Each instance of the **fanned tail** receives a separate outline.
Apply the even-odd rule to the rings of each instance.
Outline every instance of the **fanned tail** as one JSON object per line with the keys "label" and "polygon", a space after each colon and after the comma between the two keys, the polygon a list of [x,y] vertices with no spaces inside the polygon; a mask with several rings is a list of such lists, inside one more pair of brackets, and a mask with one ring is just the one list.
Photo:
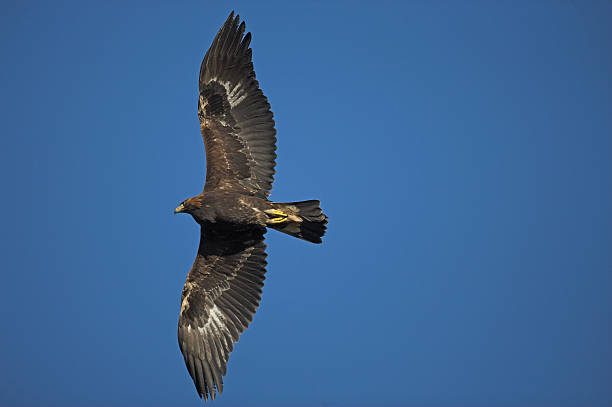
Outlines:
{"label": "fanned tail", "polygon": [[269,227],[292,236],[314,243],[321,243],[326,230],[326,225],[328,221],[328,217],[323,213],[320,207],[320,201],[316,200],[308,200],[308,201],[281,203],[273,203],[275,209],[265,211],[272,217],[269,223]]}

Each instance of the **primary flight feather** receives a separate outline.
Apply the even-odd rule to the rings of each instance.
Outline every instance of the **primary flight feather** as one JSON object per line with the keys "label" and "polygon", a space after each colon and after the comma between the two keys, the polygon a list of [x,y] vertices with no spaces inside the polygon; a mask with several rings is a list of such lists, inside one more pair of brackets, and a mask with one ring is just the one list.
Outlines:
{"label": "primary flight feather", "polygon": [[188,370],[200,397],[215,399],[217,392],[222,393],[228,358],[241,333],[248,327],[258,306],[265,276],[266,258],[264,236],[268,227],[313,243],[320,243],[326,229],[327,217],[321,210],[317,200],[286,203],[275,203],[268,200],[273,181],[276,153],[276,132],[270,106],[256,79],[252,61],[251,33],[244,35],[245,24],[232,12],[215,37],[202,62],[199,77],[198,115],[206,152],[206,174],[204,192],[182,202],[174,212],[189,213],[200,226],[201,234],[197,255],[182,291],[178,333],[178,341]]}

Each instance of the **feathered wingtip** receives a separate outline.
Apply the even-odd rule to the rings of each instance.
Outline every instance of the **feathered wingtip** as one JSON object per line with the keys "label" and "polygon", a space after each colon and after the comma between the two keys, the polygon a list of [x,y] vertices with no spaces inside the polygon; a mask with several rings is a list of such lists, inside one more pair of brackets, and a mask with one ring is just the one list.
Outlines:
{"label": "feathered wingtip", "polygon": [[246,28],[245,21],[240,22],[240,15],[231,11],[226,20],[217,33],[202,62],[199,78],[200,84],[205,83],[212,78],[222,74],[226,66],[236,63],[238,59],[242,65],[248,63],[251,59],[250,49],[251,33],[244,35]]}
{"label": "feathered wingtip", "polygon": [[[229,24],[230,24],[233,19],[234,21],[234,16],[235,12],[233,9],[228,16],[221,29],[219,30],[221,31]],[[236,19],[239,19],[239,15],[236,15]]]}
{"label": "feathered wingtip", "polygon": [[244,33],[245,26],[245,22],[240,23],[240,15],[236,14],[234,18],[235,11],[233,9],[228,16],[226,20],[222,26],[219,30],[213,41],[213,47],[217,42],[219,46],[229,47],[229,45],[226,38],[221,42],[221,37],[233,37],[239,34],[238,37],[241,38]]}
{"label": "feathered wingtip", "polygon": [[239,15],[236,15],[236,18],[234,18],[234,10],[232,10],[214,38],[210,49],[209,50],[219,45],[220,39],[221,37],[226,36],[228,31],[230,31],[231,26],[238,23],[239,19]]}

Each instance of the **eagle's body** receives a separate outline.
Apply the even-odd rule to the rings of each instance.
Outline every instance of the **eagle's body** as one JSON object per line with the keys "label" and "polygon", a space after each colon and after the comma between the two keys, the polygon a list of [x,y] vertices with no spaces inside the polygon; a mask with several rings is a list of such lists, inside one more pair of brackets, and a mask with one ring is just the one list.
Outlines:
{"label": "eagle's body", "polygon": [[216,36],[202,63],[199,78],[198,114],[206,152],[206,179],[203,193],[183,201],[175,211],[189,213],[201,227],[201,237],[197,255],[182,292],[178,334],[179,344],[188,369],[200,397],[214,399],[217,391],[221,393],[229,355],[241,332],[247,328],[259,304],[266,266],[264,236],[268,227],[313,243],[320,243],[326,229],[327,219],[316,200],[287,203],[276,203],[268,200],[274,174],[276,142],[273,115],[256,79],[251,58],[250,33],[244,35],[245,27],[232,12]]}
{"label": "eagle's body", "polygon": [[[272,203],[265,199],[247,195],[235,192],[221,191],[216,190],[202,195],[201,202],[197,208],[190,212],[194,218],[198,223],[203,224],[207,222],[214,223],[220,222],[224,223],[247,224],[257,224],[261,226],[267,226],[265,222],[265,215],[263,211],[272,207]],[[188,199],[186,202],[190,203]]]}

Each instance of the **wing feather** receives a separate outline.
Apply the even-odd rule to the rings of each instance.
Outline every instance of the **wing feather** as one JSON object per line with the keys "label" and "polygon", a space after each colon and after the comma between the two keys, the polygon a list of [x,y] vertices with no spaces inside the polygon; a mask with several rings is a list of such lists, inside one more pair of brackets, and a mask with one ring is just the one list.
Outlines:
{"label": "wing feather", "polygon": [[266,257],[264,239],[265,228],[253,227],[246,230],[216,234],[208,228],[206,235],[202,229],[199,249],[193,266],[187,277],[181,299],[181,309],[178,328],[178,340],[187,367],[200,397],[215,399],[217,392],[222,394],[223,388],[222,378],[225,374],[229,355],[242,332],[248,327],[259,304],[265,275]]}
{"label": "wing feather", "polygon": [[233,11],[217,34],[200,67],[199,86],[198,113],[206,151],[206,172],[205,191],[220,188],[227,190],[235,190],[267,199],[272,187],[276,155],[276,140],[273,116],[267,99],[262,92],[256,79],[252,61],[252,51],[249,47],[251,34],[244,35],[245,23],[239,23],[239,15],[234,18]]}

